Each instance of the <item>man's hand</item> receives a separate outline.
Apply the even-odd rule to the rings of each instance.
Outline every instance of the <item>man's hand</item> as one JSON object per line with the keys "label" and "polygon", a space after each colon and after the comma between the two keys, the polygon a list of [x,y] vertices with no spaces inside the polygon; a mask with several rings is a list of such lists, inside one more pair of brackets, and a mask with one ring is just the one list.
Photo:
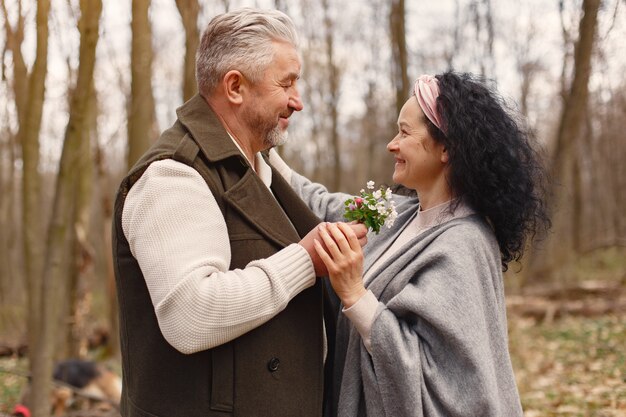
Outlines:
{"label": "man's hand", "polygon": [[361,247],[365,246],[367,242],[367,234],[368,230],[366,226],[361,223],[359,223],[355,221],[346,224],[352,229],[352,230],[355,234]]}
{"label": "man's hand", "polygon": [[[316,227],[308,233],[299,243],[302,246],[306,249],[313,263],[316,276],[327,276],[328,274],[327,268],[315,249],[314,240],[316,239],[323,244],[324,240],[319,236],[319,229]],[[346,225],[352,229],[352,230],[356,236],[360,245],[363,246],[367,243],[367,228],[362,224],[353,222]]]}

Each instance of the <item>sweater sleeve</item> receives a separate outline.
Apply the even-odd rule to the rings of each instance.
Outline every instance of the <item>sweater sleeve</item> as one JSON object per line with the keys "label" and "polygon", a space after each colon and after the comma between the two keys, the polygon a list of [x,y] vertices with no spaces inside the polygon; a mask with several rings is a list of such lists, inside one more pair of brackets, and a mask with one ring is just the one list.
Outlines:
{"label": "sweater sleeve", "polygon": [[346,221],[343,217],[344,207],[344,203],[351,195],[344,193],[332,193],[328,191],[326,187],[318,183],[314,183],[307,178],[293,171],[273,149],[270,153],[270,162],[292,187],[296,193],[308,206],[315,215],[325,221],[331,222]]}
{"label": "sweater sleeve", "polygon": [[376,297],[369,289],[355,304],[348,308],[343,307],[342,311],[349,319],[352,322],[359,333],[368,352],[371,352],[371,339],[370,334],[373,321],[378,310],[379,303]]}
{"label": "sweater sleeve", "polygon": [[467,234],[455,234],[452,239],[441,238],[437,250],[420,254],[420,269],[413,270],[411,279],[394,297],[385,302],[381,302],[371,328],[371,355],[361,352],[365,401],[375,397],[381,399],[385,415],[423,416],[428,415],[465,416],[521,416],[521,408],[508,352],[506,320],[501,284],[502,280],[497,247],[491,247]]}
{"label": "sweater sleeve", "polygon": [[243,269],[228,270],[231,256],[228,232],[225,221],[214,197],[203,179],[193,168],[172,160],[153,162],[128,193],[122,215],[122,227],[131,249],[143,272],[161,330],[166,340],[180,352],[188,354],[211,348],[227,342],[266,322],[284,309],[292,298],[315,282],[315,274],[308,252],[298,244],[293,244],[268,258],[254,261]]}

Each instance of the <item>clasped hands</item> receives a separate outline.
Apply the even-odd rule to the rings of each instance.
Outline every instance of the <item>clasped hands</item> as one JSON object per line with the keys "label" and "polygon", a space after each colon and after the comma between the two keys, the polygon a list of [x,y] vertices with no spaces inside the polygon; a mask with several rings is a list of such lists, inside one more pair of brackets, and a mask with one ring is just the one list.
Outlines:
{"label": "clasped hands", "polygon": [[331,284],[334,290],[346,308],[354,304],[366,291],[363,282],[363,258],[362,247],[367,241],[367,228],[363,225],[355,222],[351,223],[322,223],[308,233],[299,243],[306,249],[310,256],[317,276],[329,276]]}

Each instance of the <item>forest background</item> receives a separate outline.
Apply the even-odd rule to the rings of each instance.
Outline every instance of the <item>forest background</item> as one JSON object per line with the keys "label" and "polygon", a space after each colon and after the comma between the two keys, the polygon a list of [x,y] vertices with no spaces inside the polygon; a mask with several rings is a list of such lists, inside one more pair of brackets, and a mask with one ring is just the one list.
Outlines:
{"label": "forest background", "polygon": [[300,32],[303,72],[300,84],[305,110],[293,118],[289,142],[278,151],[298,171],[334,190],[356,192],[369,180],[390,184],[393,163],[384,145],[395,135],[397,113],[410,93],[413,80],[422,73],[439,73],[449,69],[482,75],[492,83],[535,134],[551,176],[552,232],[528,251],[521,264],[513,264],[507,274],[510,344],[526,415],[626,415],[626,293],[626,137],[626,0],[445,0],[314,0],[221,1],[179,0],[0,0],[0,47],[1,54],[0,107],[0,355],[0,413],[10,411],[26,382],[23,373],[32,374],[34,415],[45,417],[49,413],[46,394],[54,361],[74,357],[105,361],[119,372],[115,290],[110,251],[112,202],[120,179],[139,156],[175,118],[175,109],[195,93],[194,56],[202,28],[218,13],[245,6],[281,9],[291,16]]}

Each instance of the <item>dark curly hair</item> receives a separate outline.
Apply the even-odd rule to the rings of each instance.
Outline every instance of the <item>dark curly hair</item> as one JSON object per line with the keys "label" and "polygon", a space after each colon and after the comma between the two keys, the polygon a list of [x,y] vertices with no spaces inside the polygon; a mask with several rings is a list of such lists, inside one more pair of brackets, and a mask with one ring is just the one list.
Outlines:
{"label": "dark curly hair", "polygon": [[546,203],[546,171],[541,157],[531,143],[533,136],[523,123],[517,121],[501,97],[493,90],[488,87],[485,81],[470,74],[461,74],[450,71],[436,76],[439,82],[440,95],[437,100],[437,108],[445,128],[445,134],[425,117],[429,132],[436,141],[445,145],[449,156],[450,168],[448,183],[455,194],[460,196],[491,224],[500,248],[503,270],[507,271],[509,262],[521,260],[527,239],[542,235],[551,226]]}

